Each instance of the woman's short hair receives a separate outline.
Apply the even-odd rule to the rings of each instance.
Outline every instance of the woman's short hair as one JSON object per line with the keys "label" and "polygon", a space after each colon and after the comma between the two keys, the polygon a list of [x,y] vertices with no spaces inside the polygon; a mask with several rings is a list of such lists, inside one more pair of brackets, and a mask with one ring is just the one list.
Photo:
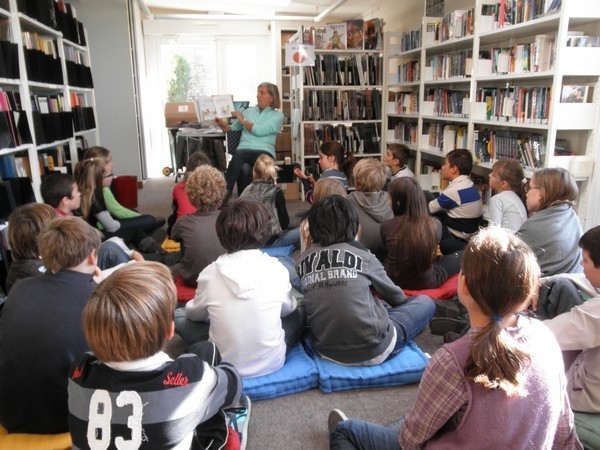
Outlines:
{"label": "woman's short hair", "polygon": [[353,174],[356,190],[364,192],[378,192],[384,187],[387,177],[384,164],[380,160],[373,158],[365,158],[359,160],[354,167]]}
{"label": "woman's short hair", "polygon": [[561,204],[568,204],[573,206],[578,194],[578,187],[572,175],[566,169],[558,168],[545,168],[537,170],[533,174],[532,179],[540,190],[541,200],[539,209],[541,210]]}
{"label": "woman's short hair", "polygon": [[257,201],[246,197],[239,198],[222,210],[217,219],[216,224],[216,229],[218,237],[222,246],[226,249],[229,254],[240,250],[257,249],[264,245],[271,234],[271,217],[266,207]]}
{"label": "woman's short hair", "polygon": [[8,240],[11,251],[11,255],[14,260],[37,259],[40,255],[38,247],[38,236],[57,215],[56,211],[50,205],[39,203],[30,203],[18,207],[11,213],[8,219],[10,225],[8,228]]}
{"label": "woman's short hair", "polygon": [[221,205],[226,195],[226,186],[223,173],[211,166],[207,165],[203,165],[191,172],[185,184],[185,191],[191,203],[197,210],[206,212],[218,209]]}
{"label": "woman's short hair", "polygon": [[315,184],[313,195],[313,203],[318,201],[328,196],[333,195],[338,195],[346,198],[347,196],[346,188],[344,186],[340,181],[334,178],[320,178]]}
{"label": "woman's short hair", "polygon": [[177,304],[177,294],[170,271],[164,264],[153,262],[140,262],[123,267],[115,272],[95,288],[83,310],[82,319],[84,334],[90,348],[102,362],[112,362],[131,361],[150,357],[161,350],[171,329]]}
{"label": "woman's short hair", "polygon": [[257,159],[254,165],[253,170],[253,179],[256,180],[268,181],[277,179],[277,167],[275,164],[275,160],[270,156],[265,154],[261,154]]}
{"label": "woman's short hair", "polygon": [[273,97],[273,101],[271,105],[274,109],[279,109],[281,105],[280,95],[278,87],[274,84],[269,82],[264,82],[259,85],[259,87],[264,87],[266,88],[269,95]]}
{"label": "woman's short hair", "polygon": [[38,240],[38,244],[40,255],[45,266],[51,271],[55,273],[61,270],[70,269],[79,265],[95,250],[97,251],[101,243],[100,232],[79,217],[68,216],[54,218],[39,235]]}
{"label": "woman's short hair", "polygon": [[354,240],[358,230],[359,221],[358,214],[353,204],[346,198],[336,195],[331,195],[313,204],[309,211],[308,217],[309,229],[313,242],[325,246],[346,242]]}

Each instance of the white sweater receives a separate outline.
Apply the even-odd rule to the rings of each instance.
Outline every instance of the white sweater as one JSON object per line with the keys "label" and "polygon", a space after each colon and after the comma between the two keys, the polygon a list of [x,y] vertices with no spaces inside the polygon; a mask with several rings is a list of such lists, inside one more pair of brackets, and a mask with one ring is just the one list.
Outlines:
{"label": "white sweater", "polygon": [[233,364],[243,378],[262,376],[275,371],[282,367],[285,361],[286,349],[281,321],[281,317],[289,315],[296,307],[296,300],[292,297],[288,272],[278,260],[263,253],[259,250],[244,250],[229,254],[222,255],[200,273],[195,298],[186,304],[186,317],[191,320],[198,321],[210,320],[209,340],[216,344],[222,356],[223,361]]}

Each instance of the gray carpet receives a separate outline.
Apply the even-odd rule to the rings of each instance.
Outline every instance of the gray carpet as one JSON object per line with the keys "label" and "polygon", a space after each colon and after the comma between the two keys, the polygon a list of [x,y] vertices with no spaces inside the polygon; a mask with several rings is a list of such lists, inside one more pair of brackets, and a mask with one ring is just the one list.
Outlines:
{"label": "gray carpet", "polygon": [[[328,448],[327,419],[330,409],[340,408],[350,417],[382,424],[388,424],[402,417],[413,403],[417,388],[416,384],[406,386],[387,388],[364,389],[325,394],[316,389],[301,393],[253,403],[249,427],[249,439],[247,449],[254,450],[287,449],[312,449],[319,450]],[[146,180],[143,189],[138,190],[139,211],[165,217],[170,214],[171,192],[175,182],[172,177]],[[431,354],[442,345],[442,337],[431,335],[427,329],[415,340],[424,352]],[[296,214],[307,209],[308,204],[298,201],[287,201],[291,220],[296,223],[299,219]]]}

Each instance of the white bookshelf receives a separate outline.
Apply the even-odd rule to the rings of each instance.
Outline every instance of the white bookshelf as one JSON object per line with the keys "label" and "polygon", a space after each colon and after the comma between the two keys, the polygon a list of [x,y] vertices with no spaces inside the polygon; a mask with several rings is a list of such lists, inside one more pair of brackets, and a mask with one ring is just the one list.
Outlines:
{"label": "white bookshelf", "polygon": [[[431,43],[425,35],[424,30],[429,19],[424,17],[421,26],[421,47],[400,52],[401,32],[386,32],[384,97],[388,98],[399,92],[412,93],[418,97],[418,112],[402,113],[390,102],[384,112],[383,146],[396,142],[405,143],[414,151],[416,162],[416,174],[420,172],[423,160],[437,160],[441,164],[445,154],[455,146],[444,148],[431,148],[428,144],[427,128],[431,123],[462,127],[466,134],[465,147],[472,151],[476,161],[475,136],[480,131],[511,131],[542,136],[545,142],[545,156],[541,162],[542,167],[563,167],[571,171],[579,183],[578,213],[584,226],[598,224],[599,212],[591,198],[592,186],[600,186],[600,168],[594,166],[594,160],[600,160],[600,139],[597,131],[600,124],[600,48],[567,47],[567,37],[572,32],[582,32],[587,35],[600,36],[600,3],[586,0],[563,0],[561,9],[530,21],[498,28],[489,18],[481,15],[482,4],[489,4],[490,0],[467,0],[460,2],[452,2],[453,9],[475,9],[473,35],[438,43]],[[551,88],[551,99],[547,105],[548,119],[510,120],[505,116],[490,121],[486,115],[486,105],[476,103],[476,95],[479,89],[499,89],[507,87]],[[490,73],[489,62],[479,58],[481,54],[495,47],[506,47],[534,42],[536,35],[550,35],[555,41],[554,65],[548,70],[533,72]],[[435,80],[426,66],[428,59],[437,55],[450,55],[470,50],[472,59],[466,76]],[[464,91],[469,97],[463,104],[463,117],[450,117],[434,113],[431,102],[426,101],[426,95],[435,89]],[[560,101],[562,88],[566,85],[586,85],[594,93],[589,103],[564,103]],[[399,83],[398,66],[416,60],[420,65],[419,80],[409,83]],[[554,154],[557,140],[567,140],[572,156]],[[414,132],[408,140],[398,136],[394,131],[398,123],[403,129],[414,128]],[[476,171],[484,174],[489,172],[493,161],[476,162]],[[531,176],[531,167],[526,167],[526,175]]]}
{"label": "white bookshelf", "polygon": [[[363,65],[363,74],[359,83],[348,85],[332,84],[321,82],[307,82],[304,72],[304,67],[290,67],[291,92],[292,142],[292,157],[293,161],[301,164],[303,170],[310,168],[316,172],[318,156],[318,146],[327,140],[317,136],[315,143],[310,152],[305,151],[309,137],[310,127],[321,130],[325,127],[345,127],[348,135],[352,135],[351,126],[368,126],[375,130],[376,148],[366,149],[366,145],[341,143],[354,153],[355,158],[375,157],[382,158],[381,145],[383,141],[382,132],[383,111],[387,103],[383,94],[385,77],[383,55],[383,50],[359,50],[355,49],[337,50],[315,49],[316,58],[336,58],[345,64],[349,62],[353,63],[367,57],[376,62],[381,73],[380,81],[368,79],[370,73],[375,73]],[[345,98],[361,98],[366,102],[368,91],[373,95],[379,97],[380,102],[379,106],[373,106],[371,118],[359,117],[350,111],[349,115],[345,115]],[[321,102],[321,95],[328,95],[340,99],[338,103],[328,106]],[[308,101],[313,101],[312,105],[319,110],[320,117],[315,118],[308,110],[307,105]],[[326,116],[334,109],[342,112],[342,116],[331,118]],[[291,38],[289,42],[298,42],[301,38],[301,30]],[[334,136],[333,140],[340,140]]]}
{"label": "white bookshelf", "polygon": [[[7,19],[10,29],[9,41],[17,45],[18,53],[19,79],[0,78],[0,90],[17,92],[20,97],[22,110],[26,116],[32,142],[12,147],[0,148],[0,159],[8,156],[19,157],[27,157],[32,185],[37,199],[41,202],[40,187],[42,174],[38,162],[38,156],[45,151],[61,145],[65,150],[66,157],[63,167],[70,166],[71,171],[77,162],[77,137],[85,138],[90,146],[99,144],[94,88],[73,86],[69,84],[67,59],[76,55],[80,65],[91,68],[91,60],[88,47],[80,45],[65,38],[62,33],[19,11],[17,5],[17,0],[8,0],[8,9],[0,8],[0,19]],[[73,105],[71,101],[72,94],[78,97],[85,107],[91,108],[96,126],[75,131],[71,122],[71,130],[66,132],[64,138],[50,142],[41,142],[34,129],[34,111],[32,105],[31,96],[62,95],[61,112],[73,112]],[[41,39],[51,40],[56,50],[62,78],[62,83],[38,81],[31,80],[27,70],[26,49],[22,32],[36,33]]]}

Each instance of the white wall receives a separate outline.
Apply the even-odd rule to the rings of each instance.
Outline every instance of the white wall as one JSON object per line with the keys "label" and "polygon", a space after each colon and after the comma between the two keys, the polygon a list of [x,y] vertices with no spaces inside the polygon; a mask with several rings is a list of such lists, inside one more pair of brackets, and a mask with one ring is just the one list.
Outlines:
{"label": "white wall", "polygon": [[128,21],[126,0],[104,0],[100,1],[84,1],[74,3],[78,18],[87,28],[97,108],[97,118],[101,145],[112,151],[116,175],[136,175],[141,179],[141,161],[137,130]]}

